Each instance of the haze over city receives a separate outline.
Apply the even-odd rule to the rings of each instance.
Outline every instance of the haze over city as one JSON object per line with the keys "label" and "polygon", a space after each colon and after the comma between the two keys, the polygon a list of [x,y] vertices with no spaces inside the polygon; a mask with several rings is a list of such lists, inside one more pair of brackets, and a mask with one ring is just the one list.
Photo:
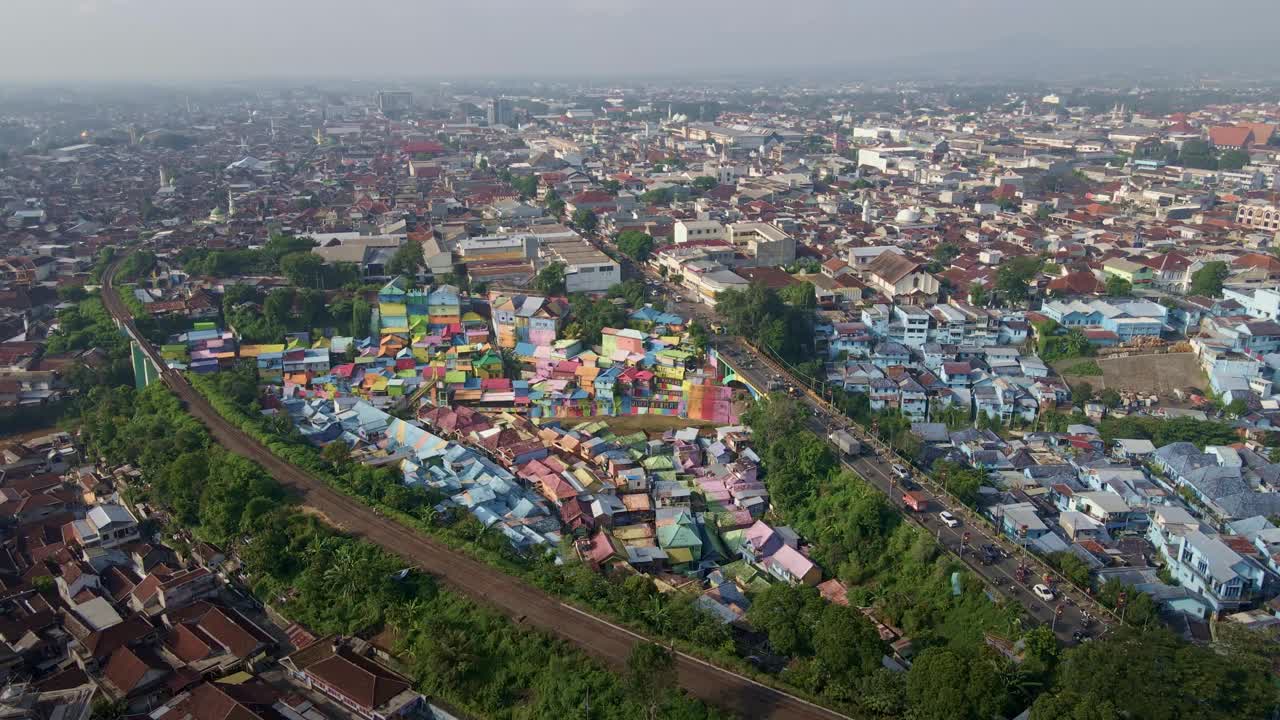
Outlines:
{"label": "haze over city", "polygon": [[1280,3],[1256,0],[1232,3],[1233,22],[1205,22],[1203,1],[1085,0],[1068,5],[1010,0],[922,0],[905,4],[844,0],[809,0],[786,4],[757,0],[619,2],[615,0],[499,0],[485,3],[391,0],[362,7],[338,0],[283,2],[236,0],[208,3],[155,0],[9,0],[2,10],[10,32],[0,52],[0,77],[12,82],[69,81],[233,80],[294,77],[358,78],[366,75],[416,77],[648,76],[695,73],[776,74],[800,70],[860,76],[889,71],[936,77],[954,72],[1046,78],[1100,69],[1101,60],[1137,68],[1223,71],[1260,74],[1276,67],[1273,30],[1280,22]]}
{"label": "haze over city", "polygon": [[1280,51],[1280,1],[990,0],[842,1],[346,0],[0,0],[0,720],[1280,720]]}

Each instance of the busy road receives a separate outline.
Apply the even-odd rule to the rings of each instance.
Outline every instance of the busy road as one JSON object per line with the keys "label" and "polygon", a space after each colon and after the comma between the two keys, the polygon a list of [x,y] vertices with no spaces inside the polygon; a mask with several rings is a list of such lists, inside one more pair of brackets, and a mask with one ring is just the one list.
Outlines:
{"label": "busy road", "polygon": [[[811,428],[825,439],[832,430],[845,429],[860,440],[866,453],[853,458],[841,453],[841,463],[881,491],[912,522],[934,534],[940,546],[960,559],[995,592],[1021,604],[1032,620],[1049,625],[1064,643],[1079,643],[1106,632],[1114,617],[1089,597],[1072,586],[1040,560],[995,529],[932,482],[807,387],[788,368],[742,338],[730,335],[712,335],[711,340],[719,355],[745,382],[762,391],[772,388],[788,388],[811,411]],[[625,263],[630,271],[646,283],[650,297],[663,300],[669,311],[711,326],[719,321],[713,308],[686,296],[689,290],[669,281],[645,263]],[[906,505],[904,489],[923,494],[927,508],[917,512]],[[603,247],[609,242],[598,236],[592,241]],[[896,465],[907,476],[901,479],[893,469]],[[945,511],[949,516],[945,522],[940,514]]]}

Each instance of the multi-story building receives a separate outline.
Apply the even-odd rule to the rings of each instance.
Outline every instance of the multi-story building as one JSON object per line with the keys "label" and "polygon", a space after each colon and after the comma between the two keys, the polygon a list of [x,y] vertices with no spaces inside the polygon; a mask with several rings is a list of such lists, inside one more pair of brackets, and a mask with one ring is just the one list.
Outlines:
{"label": "multi-story building", "polygon": [[490,126],[502,125],[505,126],[510,126],[514,124],[514,120],[513,105],[509,99],[499,97],[492,99],[487,110],[487,119]]}
{"label": "multi-story building", "polygon": [[884,252],[863,268],[863,279],[872,287],[896,302],[915,305],[928,305],[936,301],[940,286],[937,278],[925,271],[920,264],[896,253]]}
{"label": "multi-story building", "polygon": [[500,293],[490,293],[490,301],[494,330],[499,346],[505,348],[514,348],[522,342],[537,346],[551,346],[557,340],[568,309],[567,303],[560,299],[529,295],[517,295],[507,296]]}
{"label": "multi-story building", "polygon": [[745,223],[734,223],[726,226],[726,238],[731,245],[745,250],[748,255],[754,259],[753,264],[760,267],[775,267],[791,264],[795,259],[795,239],[773,224],[754,222]]}
{"label": "multi-story building", "polygon": [[1094,327],[1113,332],[1122,342],[1143,336],[1160,336],[1169,310],[1156,303],[1140,300],[1124,302],[1095,300],[1091,301],[1061,301],[1053,300],[1043,304],[1041,313],[1066,327],[1079,328]]}
{"label": "multi-story building", "polygon": [[942,344],[962,344],[965,340],[965,329],[968,317],[958,309],[948,305],[936,305],[928,310],[933,320],[933,327],[929,334],[929,339]]}
{"label": "multi-story building", "polygon": [[893,310],[893,317],[888,328],[888,337],[894,341],[910,347],[918,348],[923,346],[928,339],[931,314],[922,308],[910,305],[896,305]]}
{"label": "multi-story building", "polygon": [[138,540],[140,536],[137,520],[123,505],[105,504],[96,507],[89,511],[83,520],[75,520],[70,523],[72,534],[80,545],[87,548],[111,549]]}
{"label": "multi-story building", "polygon": [[543,263],[561,263],[564,267],[566,292],[603,292],[621,282],[620,265],[615,261],[595,247],[580,239],[570,239],[554,241],[544,241],[539,249]]}
{"label": "multi-story building", "polygon": [[1275,232],[1280,232],[1280,205],[1258,200],[1247,200],[1238,206],[1236,218],[1236,222],[1247,227]]}
{"label": "multi-story building", "polygon": [[715,240],[726,240],[726,227],[716,220],[678,220],[673,227],[673,239],[676,244],[682,244],[692,241]]}

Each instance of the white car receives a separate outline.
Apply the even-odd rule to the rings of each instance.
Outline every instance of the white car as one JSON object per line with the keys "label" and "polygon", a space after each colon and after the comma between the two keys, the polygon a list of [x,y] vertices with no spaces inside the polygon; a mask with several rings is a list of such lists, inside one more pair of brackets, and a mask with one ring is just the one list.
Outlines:
{"label": "white car", "polygon": [[895,464],[892,468],[896,476],[900,479],[906,479],[909,477],[909,473],[905,467],[900,464]]}
{"label": "white car", "polygon": [[1056,596],[1052,589],[1050,589],[1046,584],[1035,584],[1032,589],[1034,594],[1040,599],[1046,602],[1050,602],[1054,600]]}
{"label": "white car", "polygon": [[944,510],[939,513],[939,517],[948,527],[955,528],[961,524],[960,520],[948,511]]}

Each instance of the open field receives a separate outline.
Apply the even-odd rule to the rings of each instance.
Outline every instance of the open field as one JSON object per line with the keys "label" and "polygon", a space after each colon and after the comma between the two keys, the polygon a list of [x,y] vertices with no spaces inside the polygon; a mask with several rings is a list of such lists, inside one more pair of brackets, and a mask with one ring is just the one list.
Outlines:
{"label": "open field", "polygon": [[[1158,394],[1162,401],[1176,401],[1172,391],[1177,388],[1194,387],[1204,388],[1206,382],[1194,353],[1170,353],[1166,354],[1149,354],[1103,359],[1093,358],[1102,371],[1103,375],[1062,375],[1067,383],[1073,385],[1080,382],[1087,382],[1096,390],[1111,388],[1116,390]],[[1073,358],[1054,363],[1055,368],[1061,373],[1088,359],[1084,358]]]}

